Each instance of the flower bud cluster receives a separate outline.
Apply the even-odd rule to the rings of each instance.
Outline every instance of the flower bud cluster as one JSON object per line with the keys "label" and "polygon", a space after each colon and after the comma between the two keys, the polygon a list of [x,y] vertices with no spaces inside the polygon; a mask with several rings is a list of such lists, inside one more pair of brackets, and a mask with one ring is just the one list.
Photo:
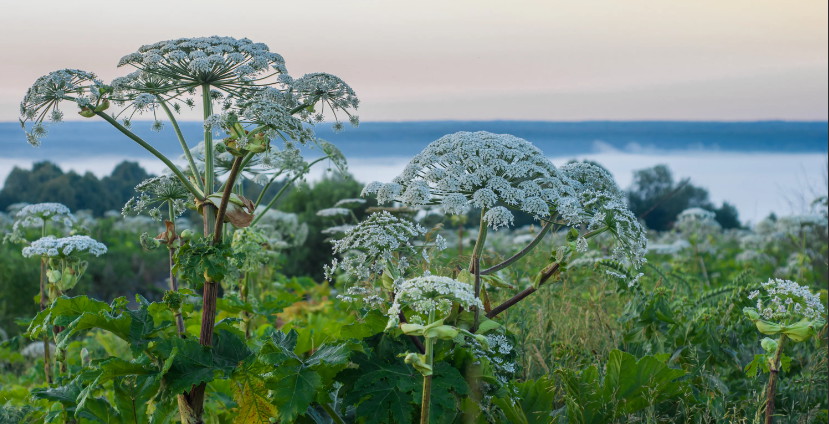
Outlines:
{"label": "flower bud cluster", "polygon": [[412,242],[415,238],[426,234],[426,229],[419,225],[403,219],[398,218],[385,211],[371,214],[370,216],[345,234],[344,238],[333,241],[333,253],[343,256],[342,260],[335,259],[331,266],[326,266],[326,276],[330,279],[335,271],[343,271],[349,276],[364,280],[369,279],[382,273],[385,267],[390,264],[396,263],[398,269],[405,269],[408,265],[407,256],[416,256],[416,249]]}
{"label": "flower bud cluster", "polygon": [[399,314],[405,310],[413,312],[406,315],[409,322],[416,324],[431,324],[427,322],[429,315],[439,320],[450,313],[453,305],[458,305],[466,309],[474,307],[483,308],[481,301],[475,297],[472,288],[469,284],[458,281],[448,277],[429,275],[421,276],[404,281],[395,287],[395,296],[394,301],[387,313],[389,320],[389,327],[398,325],[399,319]]}
{"label": "flower bud cluster", "polygon": [[822,317],[826,311],[818,296],[814,295],[807,286],[802,286],[793,281],[775,278],[761,283],[761,290],[754,290],[748,295],[748,299],[756,300],[755,309],[764,319],[786,324],[796,322],[804,318],[812,320]]}

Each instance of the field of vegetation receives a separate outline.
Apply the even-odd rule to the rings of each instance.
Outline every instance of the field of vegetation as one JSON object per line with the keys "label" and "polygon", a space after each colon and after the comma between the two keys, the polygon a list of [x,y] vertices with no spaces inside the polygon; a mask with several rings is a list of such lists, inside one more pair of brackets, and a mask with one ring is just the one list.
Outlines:
{"label": "field of vegetation", "polygon": [[[43,162],[30,171],[15,170],[0,195],[0,229],[5,235],[0,250],[0,422],[113,423],[756,423],[808,423],[829,421],[826,319],[829,237],[826,196],[816,199],[807,215],[771,217],[744,229],[732,205],[712,205],[705,190],[674,178],[663,165],[637,172],[632,187],[624,192],[600,164],[574,161],[557,168],[529,141],[503,134],[460,132],[433,141],[392,181],[357,183],[347,175],[347,161],[334,145],[314,137],[313,124],[331,118],[357,124],[357,97],[346,83],[332,75],[316,73],[292,79],[282,57],[247,39],[211,37],[166,41],[142,47],[118,63],[134,72],[106,84],[84,70],[64,69],[39,78],[23,99],[21,123],[35,146],[68,111],[107,122],[169,166],[169,173],[153,177],[127,163],[105,179],[64,173]],[[188,140],[177,130],[182,158],[168,158],[130,129],[136,114],[178,129],[177,113],[184,105],[204,111],[204,139]],[[313,184],[302,182],[312,166],[329,166],[333,173]],[[123,193],[130,179],[140,179],[131,193]],[[127,197],[120,213],[108,209]],[[71,199],[60,185],[76,187]]]}

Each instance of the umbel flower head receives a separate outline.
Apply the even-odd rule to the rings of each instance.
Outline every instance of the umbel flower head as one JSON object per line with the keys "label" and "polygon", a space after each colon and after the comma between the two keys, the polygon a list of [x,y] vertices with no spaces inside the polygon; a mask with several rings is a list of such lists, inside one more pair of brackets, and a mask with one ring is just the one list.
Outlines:
{"label": "umbel flower head", "polygon": [[255,43],[246,38],[238,39],[230,37],[211,36],[209,37],[183,38],[158,42],[140,47],[137,52],[122,57],[118,64],[119,67],[129,65],[148,73],[160,76],[170,81],[178,89],[194,88],[205,84],[215,87],[222,87],[229,90],[242,89],[250,85],[256,80],[270,76],[287,74],[284,59],[278,54],[270,52],[268,46],[262,43]]}
{"label": "umbel flower head", "polygon": [[793,281],[774,278],[760,284],[762,289],[752,291],[748,296],[749,300],[756,301],[755,307],[748,307],[743,310],[745,315],[754,322],[761,333],[768,335],[784,334],[796,342],[803,341],[811,337],[825,322],[826,308],[821,302],[818,296],[814,295],[807,286],[802,286]]}
{"label": "umbel flower head", "polygon": [[59,203],[39,203],[37,204],[27,205],[20,209],[14,216],[15,220],[11,232],[7,234],[4,240],[14,242],[25,242],[23,230],[26,228],[42,228],[50,224],[70,230],[77,220],[71,213],[68,207]]}
{"label": "umbel flower head", "polygon": [[137,195],[128,200],[121,211],[124,216],[136,215],[145,212],[155,220],[160,221],[165,218],[161,210],[166,206],[173,209],[170,211],[174,217],[180,216],[193,201],[193,197],[177,178],[169,175],[164,175],[144,180],[135,187]]}
{"label": "umbel flower head", "polygon": [[45,256],[51,258],[60,258],[85,254],[91,254],[97,256],[104,254],[107,250],[105,245],[85,235],[76,235],[59,238],[52,236],[43,237],[31,243],[31,245],[24,247],[22,253],[24,257],[30,257]]}
{"label": "umbel flower head", "polygon": [[644,229],[627,206],[624,193],[619,189],[611,175],[603,168],[587,162],[573,162],[563,166],[559,169],[568,185],[566,190],[567,196],[560,196],[556,211],[565,221],[571,225],[584,227],[586,231],[601,231],[605,228],[619,243],[613,248],[614,256],[619,259],[627,259],[635,268],[643,264],[647,246],[647,240]]}
{"label": "umbel flower head", "polygon": [[703,235],[718,232],[721,228],[715,217],[715,213],[705,209],[694,207],[682,211],[677,217],[677,221],[674,228],[684,234],[695,236]]}
{"label": "umbel flower head", "polygon": [[75,286],[87,268],[87,262],[81,258],[88,254],[99,256],[106,253],[107,249],[105,245],[87,236],[76,235],[62,238],[56,238],[52,236],[43,237],[35,241],[30,245],[24,248],[22,252],[24,257],[48,257],[48,270],[46,274],[49,284],[48,296],[52,300],[56,299],[59,295]]}
{"label": "umbel flower head", "polygon": [[[25,130],[28,142],[34,146],[40,146],[40,140],[47,132],[43,122],[47,119],[52,122],[60,122],[63,118],[63,112],[58,108],[58,104],[63,100],[75,101],[81,106],[86,106],[95,100],[88,97],[84,94],[92,87],[100,84],[93,73],[75,69],[62,69],[48,74],[37,79],[33,85],[28,89],[20,105],[20,126]],[[27,123],[31,123],[31,127],[27,128]]]}
{"label": "umbel flower head", "polygon": [[326,274],[329,279],[337,271],[343,271],[346,275],[365,280],[381,274],[388,265],[394,265],[397,271],[403,272],[409,266],[408,257],[417,257],[417,249],[412,242],[415,238],[426,234],[426,229],[419,225],[396,217],[385,211],[372,214],[346,233],[342,239],[333,241],[333,253],[344,256],[342,261],[335,259],[331,266],[326,268]]}
{"label": "umbel flower head", "polygon": [[387,328],[395,327],[399,322],[399,314],[404,311],[409,322],[416,324],[432,324],[428,320],[430,316],[435,320],[439,320],[448,316],[454,304],[467,309],[474,307],[483,308],[482,302],[476,297],[470,285],[448,277],[429,275],[425,276],[409,279],[396,286],[394,301],[387,313],[389,320]]}
{"label": "umbel flower head", "polygon": [[550,217],[550,206],[558,202],[563,184],[556,169],[540,150],[527,141],[507,134],[494,134],[486,132],[458,132],[440,138],[429,145],[409,162],[403,173],[387,184],[376,182],[368,184],[362,194],[376,194],[379,203],[398,201],[406,205],[441,205],[446,213],[456,215],[462,214],[472,207],[486,209],[483,219],[493,228],[510,225],[514,219],[509,209],[517,209],[540,218]]}

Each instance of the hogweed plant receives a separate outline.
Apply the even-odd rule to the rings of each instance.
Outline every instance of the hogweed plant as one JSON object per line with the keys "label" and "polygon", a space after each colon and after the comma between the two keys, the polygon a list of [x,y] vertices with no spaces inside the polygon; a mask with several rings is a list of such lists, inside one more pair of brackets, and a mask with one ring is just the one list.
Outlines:
{"label": "hogweed plant", "polygon": [[[202,312],[199,344],[213,346],[218,287],[229,256],[223,242],[226,221],[239,228],[257,223],[254,211],[263,199],[251,200],[233,190],[249,166],[275,162],[273,156],[291,160],[298,145],[316,145],[335,162],[342,162],[341,156],[332,145],[317,140],[311,126],[333,115],[336,129],[341,129],[343,119],[356,126],[359,122],[355,112],[359,102],[353,90],[339,78],[325,73],[313,73],[294,80],[288,73],[283,58],[263,44],[246,39],[212,36],[164,41],[144,46],[120,59],[117,66],[133,69],[131,73],[106,84],[90,72],[74,69],[57,70],[37,79],[22,101],[20,122],[31,145],[38,146],[47,132],[48,123],[61,122],[67,108],[75,108],[81,117],[102,119],[164,163],[172,176],[184,190],[169,206],[173,210],[192,197],[192,205],[203,217],[203,242],[194,237],[188,242],[198,244],[192,248],[179,247],[177,256],[183,262],[200,268],[186,273],[202,275]],[[186,163],[182,168],[131,129],[135,116],[152,116],[154,130],[160,130],[166,123],[172,127]],[[182,107],[201,108],[204,128],[202,146],[201,168],[190,150],[197,144],[185,139],[176,116]],[[206,384],[203,380],[183,389],[178,402],[180,417],[183,423],[202,423]],[[229,169],[221,182],[216,167],[217,153],[229,153]],[[140,194],[132,205],[142,210],[150,200]],[[169,245],[177,238],[169,226],[164,238]],[[300,167],[305,171],[322,158]],[[211,256],[191,261],[193,255]],[[218,132],[224,140],[213,139]],[[166,182],[148,182],[148,186]]]}
{"label": "hogweed plant", "polygon": [[788,370],[791,359],[784,354],[784,349],[788,341],[799,343],[811,339],[826,323],[825,315],[826,311],[818,296],[814,295],[809,288],[793,281],[780,279],[771,279],[761,284],[761,288],[748,294],[749,301],[756,302],[755,306],[743,308],[743,312],[755,325],[760,333],[777,338],[776,340],[766,337],[760,342],[765,354],[756,355],[753,361],[746,366],[746,371],[749,376],[756,376],[760,369],[770,374],[765,393],[766,398],[764,420],[766,424],[772,424],[775,410],[775,394],[779,372]]}
{"label": "hogweed plant", "polygon": [[[51,267],[50,257],[58,257],[63,254],[58,249],[58,244],[49,233],[56,230],[61,234],[71,231],[76,220],[67,206],[59,203],[39,203],[25,206],[15,213],[11,232],[5,235],[4,242],[23,244],[28,246],[23,248],[23,257],[40,257],[39,305],[41,310],[46,309],[50,299],[54,299],[57,288],[53,288],[56,283],[62,283],[63,277],[61,273],[64,267],[59,266]],[[52,383],[52,370],[48,335],[43,336],[43,348],[44,370],[47,382]],[[31,242],[26,237],[26,228],[34,228],[39,229],[40,239]],[[69,284],[75,285],[70,281],[73,272],[79,274],[76,270],[70,270],[66,277],[67,281],[62,285],[67,291]]]}
{"label": "hogweed plant", "polygon": [[[409,207],[440,207],[447,216],[465,215],[472,208],[480,209],[479,231],[465,270],[440,270],[452,276],[430,275],[430,243],[417,240],[428,234],[425,228],[385,212],[375,213],[346,233],[344,237],[334,242],[334,253],[340,256],[328,270],[328,275],[341,270],[348,282],[345,299],[362,301],[368,307],[380,309],[389,316],[389,330],[425,340],[414,344],[422,351],[406,354],[406,361],[425,376],[421,422],[428,422],[431,373],[434,368],[433,348],[437,340],[452,340],[454,345],[471,347],[479,356],[467,371],[473,376],[487,360],[487,332],[492,340],[500,340],[496,334],[504,329],[492,319],[536,291],[548,281],[555,281],[571,258],[590,249],[588,239],[603,233],[610,233],[617,241],[611,255],[633,269],[642,264],[646,242],[643,229],[626,206],[623,194],[606,171],[588,163],[574,163],[557,169],[531,142],[509,135],[461,132],[444,136],[429,145],[409,162],[403,172],[390,183],[373,182],[365,187],[363,195],[376,195],[378,203],[395,203]],[[553,250],[549,264],[539,271],[529,286],[495,307],[490,306],[486,287],[512,287],[500,281],[497,272],[515,263],[536,247],[552,229],[570,228],[567,243]],[[514,221],[514,210],[528,214],[542,223],[541,230],[517,252],[501,262],[483,265],[488,232],[511,226]],[[445,248],[445,240],[435,238],[431,244],[440,249]],[[499,361],[488,369],[514,369]]]}

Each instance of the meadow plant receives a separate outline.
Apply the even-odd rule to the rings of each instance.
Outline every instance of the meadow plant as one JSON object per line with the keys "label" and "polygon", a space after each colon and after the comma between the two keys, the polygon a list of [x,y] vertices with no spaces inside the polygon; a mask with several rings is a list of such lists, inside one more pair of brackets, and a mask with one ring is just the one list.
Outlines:
{"label": "meadow plant", "polygon": [[769,379],[765,394],[765,424],[772,424],[775,411],[775,398],[778,376],[781,369],[788,370],[791,359],[784,355],[784,348],[788,340],[798,343],[810,340],[826,323],[826,309],[818,297],[806,286],[802,286],[794,281],[779,279],[771,279],[761,284],[761,288],[749,293],[748,299],[756,302],[755,307],[747,307],[742,311],[755,325],[760,333],[769,336],[777,336],[776,340],[766,337],[761,341],[761,345],[766,354],[756,355],[754,359],[746,368],[748,374],[753,377],[761,369],[769,373]]}
{"label": "meadow plant", "polygon": [[[184,262],[219,265],[226,249],[222,248],[225,221],[242,228],[257,222],[253,212],[263,199],[251,200],[233,191],[248,165],[296,163],[295,143],[316,145],[339,166],[343,162],[341,155],[331,144],[317,140],[311,126],[333,115],[336,130],[342,127],[342,118],[357,126],[359,121],[355,113],[359,101],[352,89],[338,77],[322,73],[314,73],[295,79],[288,75],[283,57],[270,51],[267,45],[246,39],[212,36],[169,40],[146,45],[120,59],[118,66],[135,70],[106,84],[90,72],[73,69],[58,70],[37,79],[20,103],[21,123],[31,144],[38,147],[47,132],[47,124],[63,121],[65,104],[74,105],[81,117],[102,119],[164,163],[171,174],[140,186],[139,195],[125,207],[127,212],[147,210],[155,217],[161,216],[152,199],[160,199],[168,204],[169,215],[174,218],[187,202],[203,215],[203,234],[216,248],[185,249],[184,251],[219,254],[215,260],[189,261],[178,251]],[[152,130],[162,130],[165,121],[172,127],[186,162],[183,169],[140,136],[130,130],[135,116],[149,115],[153,118]],[[176,118],[182,107],[201,108],[204,125],[202,167],[198,166]],[[199,343],[212,347],[219,280],[211,278],[209,270],[202,270],[206,277],[203,285],[201,326]],[[202,423],[206,384],[202,381],[182,392],[178,403],[181,421],[185,423]],[[216,152],[230,154],[229,170],[220,184],[215,166]],[[180,241],[173,225],[161,236],[170,246]],[[290,182],[294,181],[320,158],[303,167]],[[264,159],[271,151],[291,153],[280,156]],[[215,132],[224,135],[224,140],[213,140]],[[266,207],[273,207],[276,197]],[[276,142],[284,142],[280,149]]]}
{"label": "meadow plant", "polygon": [[[472,209],[480,209],[479,227],[467,270],[453,270],[453,278],[429,274],[429,256],[423,256],[420,268],[409,266],[416,246],[426,244],[414,240],[427,237],[427,229],[397,218],[385,211],[372,214],[334,243],[334,253],[341,255],[328,270],[329,278],[337,270],[363,283],[347,289],[346,298],[370,297],[374,301],[368,306],[383,310],[389,318],[387,329],[413,337],[423,337],[424,343],[415,342],[420,353],[406,353],[406,361],[424,375],[421,422],[428,422],[434,346],[438,340],[451,341],[453,346],[465,346],[480,357],[472,362],[467,370],[472,381],[480,380],[481,359],[487,358],[489,340],[496,342],[495,350],[511,351],[512,347],[497,334],[487,334],[500,326],[492,319],[531,294],[548,281],[554,281],[571,259],[588,251],[590,238],[607,233],[616,241],[611,255],[634,270],[643,264],[646,242],[643,229],[625,205],[624,195],[607,172],[591,164],[573,163],[558,169],[531,142],[509,135],[461,132],[444,136],[432,143],[412,159],[401,174],[390,183],[372,182],[365,187],[363,195],[376,195],[379,204],[393,202],[412,208],[439,207],[448,216],[466,215]],[[485,284],[491,290],[513,286],[500,280],[497,273],[515,263],[535,248],[553,227],[569,229],[564,244],[554,247],[551,262],[536,274],[531,285],[495,307],[491,307]],[[485,268],[481,265],[489,232],[511,226],[515,220],[514,210],[529,215],[543,224],[535,235],[523,238],[523,247],[509,258]],[[504,374],[516,369],[497,355],[497,360],[488,359],[489,370],[501,375],[491,381],[508,381]],[[479,398],[480,384],[476,382],[473,397]],[[436,245],[445,248],[445,240],[436,240]],[[383,298],[391,298],[391,305],[382,303]]]}

